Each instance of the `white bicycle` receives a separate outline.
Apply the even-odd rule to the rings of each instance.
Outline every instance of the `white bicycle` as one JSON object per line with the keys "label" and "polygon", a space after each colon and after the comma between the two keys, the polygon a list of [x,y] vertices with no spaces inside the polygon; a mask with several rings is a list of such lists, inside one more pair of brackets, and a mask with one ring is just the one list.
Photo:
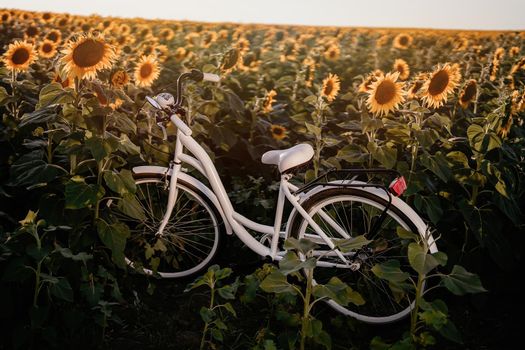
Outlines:
{"label": "white bicycle", "polygon": [[[392,291],[387,282],[375,276],[370,270],[375,264],[394,259],[417,279],[415,272],[408,268],[407,243],[397,233],[398,226],[417,234],[427,240],[430,253],[437,252],[437,247],[424,222],[406,203],[391,193],[405,182],[397,172],[383,169],[355,170],[332,170],[301,188],[289,182],[297,168],[309,162],[315,153],[309,144],[299,144],[287,149],[269,151],[262,155],[262,163],[278,166],[281,176],[273,227],[257,223],[235,211],[211,158],[192,136],[192,131],[179,116],[184,114],[182,88],[184,80],[219,82],[218,75],[193,70],[177,78],[177,97],[164,93],[146,99],[158,111],[157,120],[167,140],[164,123],[171,121],[177,128],[173,159],[169,167],[151,166],[140,166],[133,169],[136,182],[135,202],[142,208],[143,215],[137,215],[134,211],[124,210],[117,202],[109,205],[112,214],[130,227],[131,235],[127,242],[125,252],[127,263],[135,269],[166,278],[184,277],[196,273],[206,267],[217,253],[222,232],[230,235],[235,234],[249,248],[260,256],[280,260],[286,252],[282,247],[286,237],[309,238],[321,247],[313,253],[319,257],[314,273],[314,280],[323,284],[335,275],[362,295],[366,302],[363,306],[351,305],[344,307],[330,300],[329,304],[338,311],[367,323],[389,323],[408,315],[414,304],[413,294],[401,299]],[[344,253],[336,248],[335,240],[364,235],[373,242],[358,251]],[[360,174],[392,173],[398,176],[391,187],[356,180]],[[190,167],[201,174],[209,186],[190,174],[186,167]],[[289,215],[284,219],[284,205],[287,200],[293,207]],[[262,234],[263,238],[258,240],[247,231],[252,230]],[[344,179],[329,180],[329,175],[344,175]]]}

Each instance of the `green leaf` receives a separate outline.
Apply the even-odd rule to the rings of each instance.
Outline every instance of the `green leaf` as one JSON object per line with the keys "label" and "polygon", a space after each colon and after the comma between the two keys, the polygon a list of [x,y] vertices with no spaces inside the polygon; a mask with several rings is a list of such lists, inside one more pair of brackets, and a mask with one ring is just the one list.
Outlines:
{"label": "green leaf", "polygon": [[230,314],[231,314],[236,317],[237,317],[236,311],[234,309],[232,305],[228,302],[222,305]]}
{"label": "green leaf", "polygon": [[112,171],[108,170],[104,171],[103,176],[106,183],[109,188],[113,191],[122,195],[128,193],[135,193],[136,189],[135,181],[131,171],[123,168],[120,172]]}
{"label": "green leaf", "polygon": [[314,135],[320,137],[322,132],[321,128],[315,125],[311,124],[307,122],[305,122],[305,125],[308,131]]}
{"label": "green leaf", "polygon": [[452,172],[448,163],[447,158],[440,152],[435,153],[437,154],[431,155],[425,152],[419,159],[421,163],[428,169],[430,170],[442,180],[442,181],[447,182],[452,178]]}
{"label": "green leaf", "polygon": [[62,277],[59,277],[57,282],[55,283],[51,283],[50,287],[49,288],[51,294],[56,297],[60,299],[72,302],[74,301],[73,296],[73,290],[67,279]]}
{"label": "green leaf", "polygon": [[48,163],[42,160],[43,156],[43,150],[36,150],[22,156],[12,164],[9,170],[10,172],[10,176],[9,185],[16,186],[24,186],[50,182],[57,178],[69,174],[66,170],[59,166]]}
{"label": "green leaf", "polygon": [[226,285],[217,289],[218,294],[224,299],[229,300],[234,300],[237,287],[236,289],[234,286],[228,285]]}
{"label": "green leaf", "polygon": [[85,146],[88,148],[95,159],[98,162],[102,160],[106,157],[110,155],[114,150],[109,142],[99,136],[93,135],[85,141]]}
{"label": "green leaf", "polygon": [[370,153],[375,160],[379,162],[385,167],[389,169],[393,168],[397,161],[397,151],[394,146],[390,147],[386,145],[379,146],[377,143],[372,141],[368,143],[367,148]]}
{"label": "green leaf", "polygon": [[295,239],[297,238],[290,237],[285,241],[284,246],[284,248],[288,250],[294,250],[294,249],[305,255],[309,252],[319,247],[318,245],[310,240],[303,238],[299,240]]}
{"label": "green leaf", "polygon": [[52,104],[59,104],[72,103],[75,99],[73,94],[73,90],[69,89],[64,89],[60,83],[53,82],[53,83],[47,85],[42,88],[39,95],[39,101],[37,105],[37,109],[48,106]]}
{"label": "green leaf", "polygon": [[336,242],[336,247],[338,247],[341,251],[345,253],[362,248],[363,247],[372,242],[372,241],[367,239],[364,235],[359,235],[359,236],[348,238],[350,239],[338,239]]}
{"label": "green leaf", "polygon": [[274,271],[263,280],[260,285],[260,288],[266,292],[271,293],[275,293],[279,294],[284,293],[296,294],[297,292],[290,283],[289,284],[285,275],[279,271]]}
{"label": "green leaf", "polygon": [[463,295],[469,293],[479,293],[488,291],[482,286],[479,276],[475,274],[468,272],[466,269],[459,265],[454,265],[451,274],[441,276],[443,285],[451,292],[456,295]]}
{"label": "green leaf", "polygon": [[97,224],[97,228],[99,236],[104,245],[111,250],[112,254],[112,259],[117,266],[124,268],[125,266],[124,251],[126,243],[126,239],[130,236],[129,228],[125,224],[118,222],[110,225],[103,220],[98,220]]}
{"label": "green leaf", "polygon": [[56,104],[51,106],[45,107],[36,110],[30,113],[26,113],[21,117],[19,127],[23,127],[27,125],[43,123],[49,122],[53,122],[58,117],[57,108]]}
{"label": "green leaf", "polygon": [[95,204],[97,200],[103,197],[105,191],[102,187],[96,184],[86,184],[83,179],[79,178],[73,178],[68,182],[66,183],[65,190],[65,199],[66,203],[65,208],[68,209],[78,209],[91,206]]}
{"label": "green leaf", "polygon": [[295,252],[287,252],[283,258],[279,263],[279,270],[283,275],[288,275],[294,272],[299,271],[303,269],[310,269],[315,267],[316,263],[316,259],[311,257],[306,259],[305,261],[301,261]]}
{"label": "green leaf", "polygon": [[222,332],[218,329],[216,328],[212,328],[210,331],[211,334],[214,339],[219,341],[222,342],[223,342],[223,336]]}
{"label": "green leaf", "polygon": [[380,264],[374,265],[371,270],[378,278],[384,279],[390,282],[397,283],[403,282],[407,280],[410,276],[410,274],[401,270],[400,268],[400,264],[398,260],[389,260]]}
{"label": "green leaf", "polygon": [[93,259],[93,255],[89,254],[85,252],[80,252],[77,254],[73,254],[71,250],[68,248],[56,248],[55,251],[59,252],[62,256],[66,258],[71,259],[74,261],[81,261],[85,264],[89,260]]}
{"label": "green leaf", "polygon": [[121,200],[118,201],[118,209],[124,214],[132,218],[139,220],[140,222],[144,222],[146,219],[146,215],[143,207],[134,194],[130,193],[124,193]]}
{"label": "green leaf", "polygon": [[200,310],[200,315],[202,319],[205,323],[209,323],[213,321],[213,320],[216,316],[216,314],[214,311],[203,306]]}
{"label": "green leaf", "polygon": [[437,258],[424,249],[423,247],[416,243],[410,243],[408,249],[408,256],[410,264],[419,274],[425,275],[432,270],[438,266],[443,264],[443,255],[437,255]]}
{"label": "green leaf", "polygon": [[362,305],[366,302],[361,295],[343,282],[337,277],[332,277],[325,285],[317,284],[313,289],[313,295],[319,298],[328,298],[333,300],[339,304],[345,306],[351,303],[358,305]]}

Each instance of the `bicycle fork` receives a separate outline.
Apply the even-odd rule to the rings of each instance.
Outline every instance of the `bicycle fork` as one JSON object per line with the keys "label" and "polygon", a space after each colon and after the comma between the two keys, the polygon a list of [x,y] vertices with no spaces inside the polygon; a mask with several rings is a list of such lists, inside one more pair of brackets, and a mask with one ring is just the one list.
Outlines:
{"label": "bicycle fork", "polygon": [[171,173],[169,184],[169,192],[167,205],[165,214],[157,232],[156,231],[156,236],[162,236],[171,216],[173,210],[176,202],[178,194],[177,183],[178,175],[181,170],[181,162],[179,159],[178,155],[181,149],[181,144],[179,139],[177,139],[175,149],[175,153],[174,160],[170,163],[168,173],[169,174]]}

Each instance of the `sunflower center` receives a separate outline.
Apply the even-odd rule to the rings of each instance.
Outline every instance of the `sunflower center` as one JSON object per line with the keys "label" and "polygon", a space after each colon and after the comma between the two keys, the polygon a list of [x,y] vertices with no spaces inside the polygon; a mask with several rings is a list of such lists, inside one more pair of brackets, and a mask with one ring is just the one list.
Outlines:
{"label": "sunflower center", "polygon": [[407,36],[401,36],[399,39],[399,43],[404,46],[408,45],[409,40]]}
{"label": "sunflower center", "polygon": [[45,43],[42,47],[42,51],[45,53],[50,53],[52,51],[53,47],[51,44],[47,43]]}
{"label": "sunflower center", "polygon": [[35,26],[31,26],[27,28],[26,33],[29,37],[33,37],[37,35],[38,34],[38,30]]}
{"label": "sunflower center", "polygon": [[396,94],[396,88],[395,83],[389,80],[384,80],[384,81],[380,83],[377,87],[374,97],[378,104],[386,104],[390,102],[395,98]]}
{"label": "sunflower center", "polygon": [[447,87],[449,83],[449,76],[448,72],[444,70],[441,70],[435,74],[434,75],[431,79],[428,90],[429,94],[434,96],[442,93]]}
{"label": "sunflower center", "polygon": [[153,70],[153,68],[151,64],[147,63],[145,64],[143,64],[140,69],[140,75],[142,78],[146,78],[150,76]]}
{"label": "sunflower center", "polygon": [[401,77],[405,71],[404,66],[402,64],[398,64],[396,68],[396,70],[400,73]]}
{"label": "sunflower center", "polygon": [[465,89],[464,93],[461,98],[461,101],[464,102],[470,101],[475,96],[476,92],[476,84],[474,83],[470,83]]}
{"label": "sunflower center", "polygon": [[47,37],[48,37],[49,40],[56,42],[58,39],[58,34],[55,32],[50,32]]}
{"label": "sunflower center", "polygon": [[273,134],[277,136],[278,136],[282,135],[284,131],[283,130],[282,128],[276,127],[273,130]]}
{"label": "sunflower center", "polygon": [[25,48],[19,48],[13,53],[12,58],[12,62],[16,65],[21,65],[27,62],[30,56],[30,55],[29,51]]}
{"label": "sunflower center", "polygon": [[328,96],[332,93],[334,86],[333,82],[332,80],[328,80],[326,83],[326,86],[324,87],[324,91],[323,91],[326,96]]}
{"label": "sunflower center", "polygon": [[87,40],[78,45],[73,51],[73,60],[76,65],[82,68],[92,67],[99,63],[103,59],[105,52],[105,47],[103,43],[99,41],[92,39],[87,39]]}

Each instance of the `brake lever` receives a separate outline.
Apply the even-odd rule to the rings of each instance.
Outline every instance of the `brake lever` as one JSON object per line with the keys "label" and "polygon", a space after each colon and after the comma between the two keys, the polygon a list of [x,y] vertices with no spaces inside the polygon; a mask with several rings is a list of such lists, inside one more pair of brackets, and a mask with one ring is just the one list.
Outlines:
{"label": "brake lever", "polygon": [[163,135],[163,141],[166,141],[167,139],[167,133],[166,129],[162,123],[163,122],[159,122],[158,121],[157,126],[161,128]]}

